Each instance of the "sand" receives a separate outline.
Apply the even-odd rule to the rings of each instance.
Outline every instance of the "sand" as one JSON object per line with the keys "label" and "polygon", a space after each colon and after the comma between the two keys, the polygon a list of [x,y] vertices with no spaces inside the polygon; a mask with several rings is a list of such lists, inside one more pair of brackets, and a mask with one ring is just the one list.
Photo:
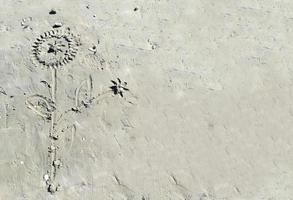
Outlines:
{"label": "sand", "polygon": [[288,0],[273,1],[249,0],[234,1],[230,0],[187,0],[181,1],[159,0],[95,0],[80,1],[74,0],[0,0],[0,199],[7,200],[161,200],[293,200],[293,134],[293,97],[292,48],[293,2]]}

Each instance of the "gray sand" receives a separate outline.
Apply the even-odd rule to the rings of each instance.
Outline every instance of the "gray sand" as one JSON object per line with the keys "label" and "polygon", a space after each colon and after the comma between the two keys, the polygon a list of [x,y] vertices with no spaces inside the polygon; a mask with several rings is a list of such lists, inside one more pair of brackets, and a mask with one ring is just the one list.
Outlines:
{"label": "gray sand", "polygon": [[160,0],[89,0],[85,1],[69,0],[0,0],[0,199],[7,200],[41,200],[45,199],[78,200],[286,200],[293,200],[293,133],[293,64],[293,1],[285,0],[240,0],[186,0],[182,1]]}

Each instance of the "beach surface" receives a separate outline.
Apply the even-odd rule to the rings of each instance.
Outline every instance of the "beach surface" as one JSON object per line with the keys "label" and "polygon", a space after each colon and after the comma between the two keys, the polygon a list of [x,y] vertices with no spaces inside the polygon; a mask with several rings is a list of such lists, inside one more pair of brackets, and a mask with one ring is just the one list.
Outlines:
{"label": "beach surface", "polygon": [[9,200],[293,200],[293,39],[293,0],[239,0],[186,0],[182,1],[160,0],[42,0],[0,0],[0,199]]}

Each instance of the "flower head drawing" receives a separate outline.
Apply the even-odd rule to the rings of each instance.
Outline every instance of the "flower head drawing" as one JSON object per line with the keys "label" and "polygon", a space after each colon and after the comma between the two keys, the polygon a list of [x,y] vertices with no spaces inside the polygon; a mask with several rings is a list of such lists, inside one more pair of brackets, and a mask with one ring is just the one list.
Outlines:
{"label": "flower head drawing", "polygon": [[125,91],[129,91],[129,89],[127,87],[127,82],[122,82],[120,78],[117,78],[117,81],[119,82],[117,82],[113,80],[110,81],[113,83],[113,84],[114,85],[109,88],[113,91],[114,95],[121,95],[119,96],[123,97],[123,92]]}
{"label": "flower head drawing", "polygon": [[66,30],[60,29],[53,29],[55,30],[48,31],[39,36],[34,43],[33,48],[33,58],[39,63],[45,66],[49,67],[53,67],[57,68],[58,67],[66,64],[73,60],[77,52],[77,48],[80,44],[77,42],[77,38],[67,29]]}

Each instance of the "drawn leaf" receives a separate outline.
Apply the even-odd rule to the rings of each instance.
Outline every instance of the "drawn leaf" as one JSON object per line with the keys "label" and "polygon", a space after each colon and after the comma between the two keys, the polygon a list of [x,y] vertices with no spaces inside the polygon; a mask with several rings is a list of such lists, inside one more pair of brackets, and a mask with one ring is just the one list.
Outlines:
{"label": "drawn leaf", "polygon": [[75,104],[76,108],[79,108],[82,104],[83,106],[87,106],[91,103],[92,99],[92,94],[93,86],[91,74],[87,79],[81,82],[80,86],[76,89],[75,96]]}
{"label": "drawn leaf", "polygon": [[41,95],[36,94],[36,95],[31,96],[27,98],[26,103],[27,107],[33,111],[40,116],[46,119],[51,119],[51,113],[56,109],[54,103],[54,102],[47,98]]}

